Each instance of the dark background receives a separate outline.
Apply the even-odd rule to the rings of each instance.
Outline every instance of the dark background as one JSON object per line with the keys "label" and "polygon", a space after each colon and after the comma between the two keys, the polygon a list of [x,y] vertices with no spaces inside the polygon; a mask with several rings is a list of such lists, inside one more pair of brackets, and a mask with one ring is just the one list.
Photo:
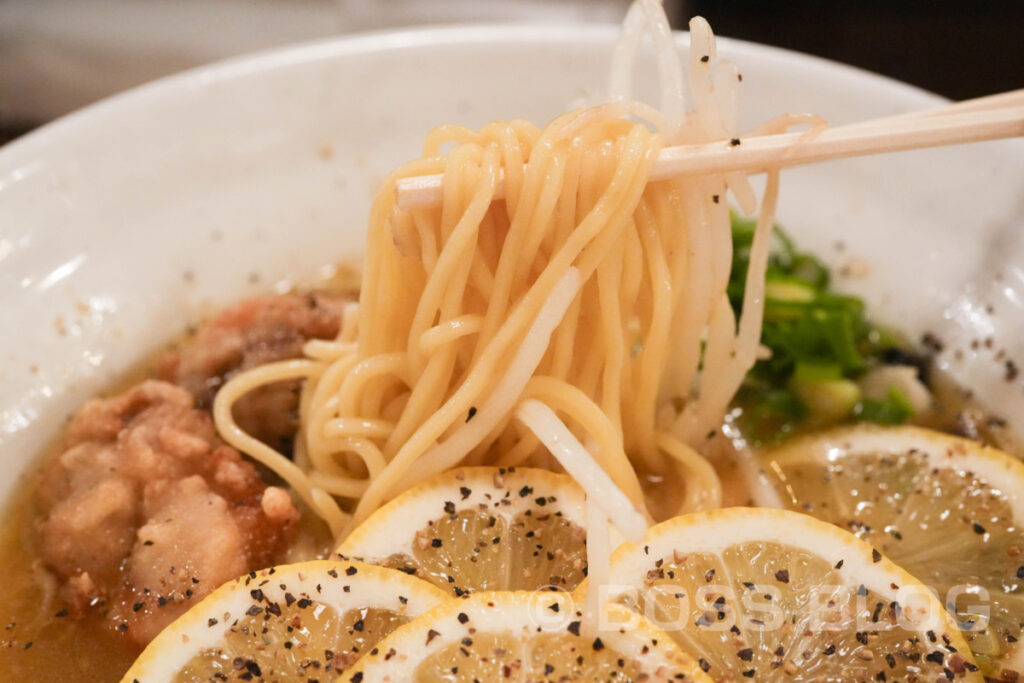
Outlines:
{"label": "dark background", "polygon": [[665,0],[675,25],[684,26],[686,17],[698,14],[706,17],[717,34],[797,50],[881,73],[953,99],[964,99],[1024,87],[1024,0],[864,0],[860,1],[798,0],[783,2],[748,0]]}
{"label": "dark background", "polygon": [[[809,53],[890,76],[953,99],[962,99],[1024,87],[1024,0],[863,0],[859,1],[793,0],[788,2],[765,0],[665,0],[666,9],[676,28],[685,28],[687,18],[698,13],[708,19],[717,34]],[[45,121],[0,120],[0,145]]]}

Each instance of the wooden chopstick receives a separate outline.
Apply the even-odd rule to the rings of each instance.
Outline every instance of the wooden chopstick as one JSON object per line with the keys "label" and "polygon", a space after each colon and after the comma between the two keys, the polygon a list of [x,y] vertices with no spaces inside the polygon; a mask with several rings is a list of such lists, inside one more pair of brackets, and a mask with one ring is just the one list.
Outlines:
{"label": "wooden chopstick", "polygon": [[[812,136],[804,132],[755,136],[705,144],[667,147],[661,151],[652,168],[651,181],[657,181],[680,175],[741,171],[756,172],[775,167],[786,167],[828,160],[1005,138],[1024,136],[1024,89],[917,112],[912,112],[825,130]],[[404,210],[436,204],[441,201],[443,175],[428,175],[399,180],[396,190],[397,205]],[[503,197],[503,187],[500,179],[495,198]]]}
{"label": "wooden chopstick", "polygon": [[883,124],[893,121],[940,116],[951,114],[990,110],[1008,107],[1024,106],[1024,89],[1009,91],[956,102],[929,109],[917,110],[868,120],[847,125],[843,127],[857,127]]}

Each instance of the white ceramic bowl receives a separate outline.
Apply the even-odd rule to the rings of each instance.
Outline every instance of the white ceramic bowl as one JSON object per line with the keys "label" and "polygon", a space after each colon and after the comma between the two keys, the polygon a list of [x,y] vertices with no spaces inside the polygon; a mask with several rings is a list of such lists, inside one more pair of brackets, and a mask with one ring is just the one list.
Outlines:
{"label": "white ceramic bowl", "polygon": [[[581,97],[595,99],[604,87],[615,27],[486,26],[369,34],[234,60],[148,85],[72,115],[0,150],[0,449],[4,470],[1,501],[75,406],[175,337],[206,311],[290,278],[311,279],[325,263],[359,260],[369,199],[381,175],[418,152],[422,136],[436,123],[454,122],[477,126],[495,118],[525,117],[543,123]],[[1015,141],[837,162],[785,172],[779,218],[801,242],[838,267],[855,260],[868,265],[867,275],[839,280],[842,287],[866,297],[876,319],[896,326],[914,340],[927,330],[946,340],[948,368],[1019,426],[1024,423],[1024,392],[1019,381],[1004,382],[1006,356],[1024,368],[1024,248],[1019,237],[1024,227],[1024,147]],[[720,52],[740,65],[744,76],[742,105],[747,125],[787,111],[811,111],[837,123],[942,104],[941,99],[900,83],[807,56],[723,39]],[[991,348],[970,349],[970,340],[991,338]]]}

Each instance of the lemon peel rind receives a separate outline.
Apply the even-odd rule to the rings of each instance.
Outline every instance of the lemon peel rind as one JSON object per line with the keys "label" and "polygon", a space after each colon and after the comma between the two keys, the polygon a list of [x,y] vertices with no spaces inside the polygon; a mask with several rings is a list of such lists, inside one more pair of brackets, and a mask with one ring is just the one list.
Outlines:
{"label": "lemon peel rind", "polygon": [[414,555],[415,533],[421,530],[428,520],[438,519],[446,514],[444,503],[451,502],[455,511],[473,509],[485,506],[489,513],[508,518],[526,510],[540,508],[535,501],[539,497],[555,497],[542,505],[545,512],[561,514],[569,521],[585,529],[584,493],[572,478],[567,475],[532,468],[465,467],[448,471],[427,480],[397,497],[376,511],[353,531],[337,548],[337,554],[372,563],[381,562],[395,554]]}
{"label": "lemon peel rind", "polygon": [[[929,461],[933,466],[972,472],[994,489],[1005,495],[1016,520],[1024,521],[1024,463],[1002,451],[968,439],[914,426],[885,427],[870,425],[859,425],[796,438],[777,448],[766,452],[761,457],[761,462],[769,465],[773,462],[788,464],[803,462],[836,462],[846,457],[873,452],[893,456],[904,454],[912,450]],[[1009,478],[1021,484],[1017,488],[1003,486]]]}
{"label": "lemon peel rind", "polygon": [[[318,603],[328,604],[340,612],[367,607],[385,609],[414,618],[447,601],[449,597],[431,584],[399,571],[351,561],[319,560],[279,566],[245,575],[221,586],[186,612],[151,641],[122,679],[122,683],[169,683],[185,665],[202,651],[219,646],[235,621],[244,617],[252,606],[286,602],[286,592],[295,600],[306,598]],[[263,599],[257,599],[252,592],[261,591]]]}
{"label": "lemon peel rind", "polygon": [[[525,640],[539,633],[578,633],[582,609],[571,595],[555,591],[484,591],[450,601],[433,609],[394,631],[344,673],[338,682],[363,681],[387,682],[410,680],[415,667],[433,654],[459,641],[467,635],[520,633]],[[605,622],[615,624],[615,629],[601,631],[599,635],[603,645],[627,657],[655,680],[669,672],[685,674],[684,680],[713,683],[693,658],[676,646],[669,635],[648,620],[620,605],[608,604]],[[581,636],[581,642],[589,642],[586,636]]]}
{"label": "lemon peel rind", "polygon": [[[613,601],[639,585],[657,560],[679,553],[722,553],[729,547],[744,543],[769,542],[801,549],[827,561],[846,587],[853,589],[863,586],[886,599],[904,605],[911,604],[911,599],[927,603],[927,621],[920,625],[921,633],[929,629],[947,634],[956,649],[969,655],[970,651],[958,627],[931,591],[918,580],[867,543],[840,528],[807,515],[787,510],[737,507],[683,515],[651,527],[641,544],[623,543],[612,555],[607,598]],[[585,595],[587,581],[576,588],[576,595]]]}
{"label": "lemon peel rind", "polygon": [[[804,463],[841,462],[844,458],[875,453],[890,456],[897,456],[911,451],[924,458],[934,467],[962,472],[968,471],[1005,497],[1013,513],[1015,522],[1024,523],[1024,463],[1003,451],[968,439],[914,426],[885,427],[873,425],[859,425],[834,429],[827,432],[798,437],[761,455],[760,459],[766,468],[791,467]],[[1018,646],[1001,659],[1002,665],[1013,670],[1024,670],[1024,646]],[[1006,485],[1015,481],[1016,486]]]}

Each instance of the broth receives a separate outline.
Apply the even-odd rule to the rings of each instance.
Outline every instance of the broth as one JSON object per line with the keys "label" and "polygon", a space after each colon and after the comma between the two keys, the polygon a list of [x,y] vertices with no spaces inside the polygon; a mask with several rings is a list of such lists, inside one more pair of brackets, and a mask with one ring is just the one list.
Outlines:
{"label": "broth", "polygon": [[[118,681],[141,650],[107,624],[99,608],[78,619],[64,613],[57,591],[57,582],[43,566],[35,545],[36,517],[35,487],[36,469],[23,476],[0,527],[0,572],[4,579],[4,590],[0,594],[0,617],[4,626],[0,641],[0,671],[6,680],[51,680]],[[932,373],[930,387],[940,405],[916,421],[923,426],[967,436],[1003,449],[1019,458],[1023,452],[1003,421],[978,408],[971,395],[937,373]],[[725,506],[752,504],[730,441],[722,432],[712,442],[710,458],[722,482]],[[288,562],[327,557],[333,544],[325,525],[312,514],[303,514],[298,534],[281,560]],[[681,482],[644,475],[643,482],[651,512],[658,520],[673,516],[686,487]],[[351,295],[359,278],[354,269],[338,268],[318,283],[316,290]],[[114,385],[106,395],[117,393],[156,373],[158,354]],[[38,459],[37,466],[58,452],[63,443],[59,439]],[[263,469],[264,479],[273,484],[274,475]],[[188,340],[187,336],[174,342],[170,349]]]}
{"label": "broth", "polygon": [[43,567],[33,543],[35,507],[33,499],[34,475],[23,478],[13,501],[8,505],[0,531],[0,571],[4,584],[0,597],[0,614],[4,627],[0,642],[0,670],[5,680],[58,680],[117,681],[140,651],[105,624],[102,615],[93,612],[80,619],[61,615],[62,608],[57,593],[57,581]]}

